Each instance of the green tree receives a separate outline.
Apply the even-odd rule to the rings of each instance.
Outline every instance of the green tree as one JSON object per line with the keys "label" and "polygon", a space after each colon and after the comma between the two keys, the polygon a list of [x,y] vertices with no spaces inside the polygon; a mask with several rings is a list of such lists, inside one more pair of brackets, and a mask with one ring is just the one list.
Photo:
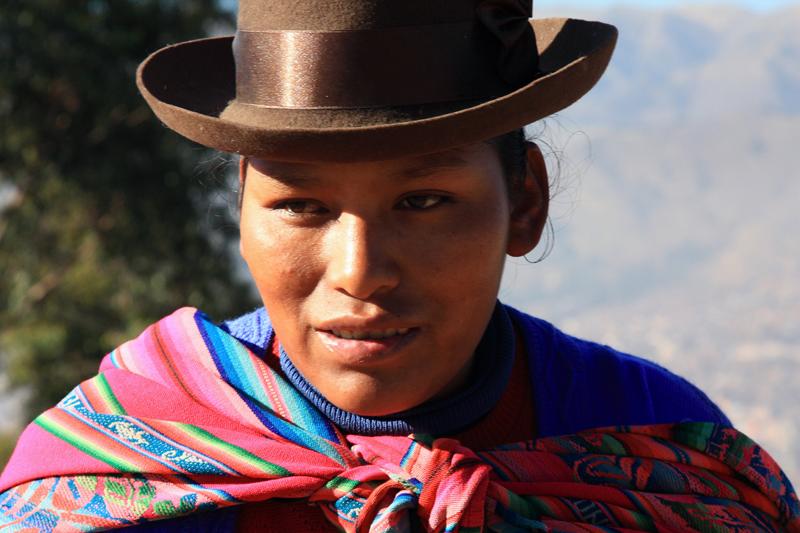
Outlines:
{"label": "green tree", "polygon": [[71,387],[96,372],[100,357],[116,345],[139,333],[146,325],[183,305],[197,306],[217,319],[231,316],[256,304],[246,282],[237,279],[227,244],[236,227],[227,212],[226,159],[184,140],[159,124],[135,89],[135,68],[147,54],[168,43],[200,37],[219,28],[231,27],[231,13],[212,0],[14,0],[0,4],[0,199],[0,295],[0,368],[12,386],[30,386],[29,416],[57,402]]}

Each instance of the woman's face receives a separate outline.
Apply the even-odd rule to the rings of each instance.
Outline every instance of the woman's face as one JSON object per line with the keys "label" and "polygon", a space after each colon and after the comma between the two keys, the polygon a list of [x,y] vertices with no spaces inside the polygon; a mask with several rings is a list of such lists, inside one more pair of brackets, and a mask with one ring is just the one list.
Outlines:
{"label": "woman's face", "polygon": [[506,253],[526,253],[536,242],[540,228],[523,237],[520,219],[531,207],[512,205],[496,151],[485,142],[437,154],[378,162],[338,163],[285,163],[251,160],[246,172],[241,213],[241,249],[280,340],[295,366],[327,399],[340,408],[363,415],[378,416],[403,411],[459,387],[467,377],[472,356],[495,305]]}

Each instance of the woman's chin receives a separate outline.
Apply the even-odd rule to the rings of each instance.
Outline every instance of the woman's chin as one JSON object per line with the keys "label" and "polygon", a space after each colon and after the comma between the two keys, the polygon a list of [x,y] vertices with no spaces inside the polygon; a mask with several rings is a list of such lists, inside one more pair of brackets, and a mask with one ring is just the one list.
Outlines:
{"label": "woman's chin", "polygon": [[364,401],[363,397],[354,403],[350,397],[344,401],[338,402],[332,399],[328,398],[328,400],[342,410],[361,416],[368,417],[381,417],[388,416],[406,411],[424,402],[422,401],[417,401],[399,402],[393,399],[389,400],[381,399],[377,399],[373,401]]}
{"label": "woman's chin", "polygon": [[393,387],[384,386],[374,383],[351,383],[346,386],[342,386],[342,382],[347,380],[339,380],[340,385],[333,390],[329,391],[320,390],[327,400],[340,409],[360,416],[371,417],[379,417],[388,416],[406,411],[423,403],[428,400],[427,396],[418,395],[398,394]]}
{"label": "woman's chin", "polygon": [[336,368],[329,374],[319,373],[307,378],[329,403],[347,412],[368,417],[384,417],[407,411],[435,399],[451,394],[463,386],[469,374],[470,366],[468,359],[455,375],[441,375],[432,364],[418,365],[413,371],[407,368],[369,369]]}

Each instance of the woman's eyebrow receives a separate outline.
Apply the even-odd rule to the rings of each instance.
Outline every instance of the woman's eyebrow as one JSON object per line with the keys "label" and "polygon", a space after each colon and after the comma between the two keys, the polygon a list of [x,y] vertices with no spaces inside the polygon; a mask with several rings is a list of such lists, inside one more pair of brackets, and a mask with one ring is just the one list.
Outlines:
{"label": "woman's eyebrow", "polygon": [[315,185],[321,180],[309,173],[305,172],[301,165],[289,163],[273,162],[266,163],[253,161],[251,165],[262,175],[281,182],[288,185],[301,187]]}
{"label": "woman's eyebrow", "polygon": [[462,156],[461,150],[456,149],[444,152],[424,155],[417,157],[413,163],[399,171],[398,176],[406,178],[414,178],[427,176],[435,173],[443,169],[463,168],[469,164],[467,160]]}
{"label": "woman's eyebrow", "polygon": [[[463,150],[457,148],[441,152],[426,154],[412,158],[409,162],[390,174],[394,177],[404,179],[413,179],[428,176],[446,169],[457,169],[467,167],[469,163],[463,154]],[[297,163],[253,160],[251,164],[259,173],[288,185],[300,187],[309,187],[319,184],[322,180],[306,169],[302,163]]]}

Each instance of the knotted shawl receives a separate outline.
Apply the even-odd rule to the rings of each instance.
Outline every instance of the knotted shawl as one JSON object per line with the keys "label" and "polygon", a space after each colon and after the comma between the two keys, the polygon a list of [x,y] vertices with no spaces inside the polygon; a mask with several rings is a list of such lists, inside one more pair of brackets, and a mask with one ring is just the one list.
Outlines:
{"label": "knotted shawl", "polygon": [[40,416],[26,429],[0,483],[0,528],[10,531],[87,531],[114,528],[274,498],[305,499],[321,508],[328,520],[345,531],[402,532],[422,527],[428,531],[561,531],[800,531],[800,503],[783,471],[761,447],[735,429],[704,423],[608,428],[473,451],[450,439],[433,439],[424,435],[368,437],[342,434],[271,367],[197,310],[185,308],[149,327],[142,335],[105,356],[98,375],[75,388],[59,405]]}

